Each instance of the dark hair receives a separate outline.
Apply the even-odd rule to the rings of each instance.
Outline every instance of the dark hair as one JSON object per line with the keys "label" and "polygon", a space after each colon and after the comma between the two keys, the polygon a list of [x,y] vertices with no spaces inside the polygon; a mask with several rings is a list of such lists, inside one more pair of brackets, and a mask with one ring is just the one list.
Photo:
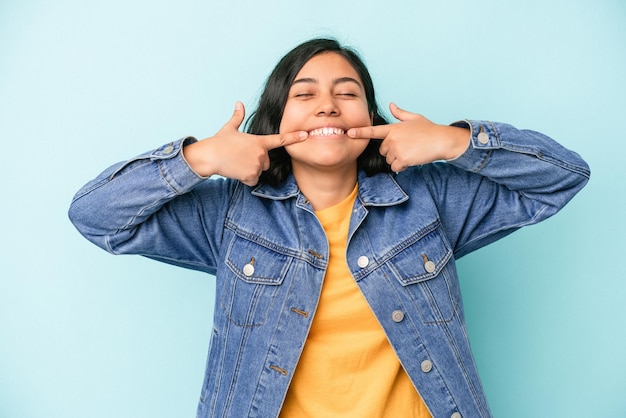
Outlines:
{"label": "dark hair", "polygon": [[[368,110],[373,117],[373,125],[380,125],[388,123],[384,117],[380,114],[376,100],[372,79],[365,65],[356,52],[346,47],[342,47],[336,40],[320,38],[310,40],[299,45],[284,56],[278,63],[267,80],[256,111],[250,116],[246,124],[248,133],[257,134],[274,134],[278,133],[289,91],[297,74],[310,59],[319,54],[327,52],[337,53],[346,59],[352,66],[360,77],[365,91],[368,106]],[[274,185],[278,184],[285,180],[292,170],[291,158],[283,146],[269,151],[270,163],[269,169],[261,174],[260,181]],[[391,172],[390,166],[379,152],[380,140],[372,139],[366,148],[357,160],[357,166],[365,171],[368,176],[382,172]]]}

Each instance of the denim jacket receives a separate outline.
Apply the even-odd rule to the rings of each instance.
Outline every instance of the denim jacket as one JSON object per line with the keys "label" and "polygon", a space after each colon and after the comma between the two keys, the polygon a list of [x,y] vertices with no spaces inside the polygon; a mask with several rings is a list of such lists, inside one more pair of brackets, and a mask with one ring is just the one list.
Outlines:
{"label": "denim jacket", "polygon": [[[314,317],[329,257],[327,238],[311,206],[292,177],[276,188],[263,184],[250,188],[235,180],[218,177],[201,178],[192,171],[182,156],[181,147],[195,139],[188,137],[111,167],[77,192],[70,209],[70,218],[84,237],[113,254],[137,254],[217,276],[215,313],[206,370],[197,417],[273,417],[278,416]],[[559,211],[587,182],[590,172],[584,160],[544,135],[503,124],[481,121],[467,121],[457,124],[471,128],[471,143],[467,151],[456,160],[413,167],[398,174],[358,175],[358,193],[350,223],[347,250],[347,265],[405,370],[434,417],[491,417],[471,352],[465,322],[455,260],[526,225],[537,223]]]}

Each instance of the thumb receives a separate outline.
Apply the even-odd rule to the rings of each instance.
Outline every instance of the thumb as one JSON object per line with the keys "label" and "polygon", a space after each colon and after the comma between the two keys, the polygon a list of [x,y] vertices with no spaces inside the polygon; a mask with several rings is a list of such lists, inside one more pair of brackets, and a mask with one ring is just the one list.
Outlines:
{"label": "thumb", "polygon": [[245,117],[245,111],[244,106],[242,102],[236,101],[235,108],[230,120],[226,124],[226,125],[236,130],[238,130],[243,121]]}
{"label": "thumb", "polygon": [[392,114],[396,119],[400,121],[413,120],[419,118],[419,115],[402,109],[398,107],[395,103],[391,102],[389,106],[390,110]]}

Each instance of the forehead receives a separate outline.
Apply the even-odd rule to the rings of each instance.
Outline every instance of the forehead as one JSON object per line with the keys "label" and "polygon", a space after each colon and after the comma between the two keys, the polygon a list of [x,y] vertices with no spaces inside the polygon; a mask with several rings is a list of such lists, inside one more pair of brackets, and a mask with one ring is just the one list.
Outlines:
{"label": "forehead", "polygon": [[350,77],[355,79],[362,84],[361,78],[356,70],[348,60],[340,54],[333,52],[323,52],[309,59],[296,75],[295,80],[302,78],[312,78],[316,80],[320,80],[328,78],[333,79],[344,77]]}

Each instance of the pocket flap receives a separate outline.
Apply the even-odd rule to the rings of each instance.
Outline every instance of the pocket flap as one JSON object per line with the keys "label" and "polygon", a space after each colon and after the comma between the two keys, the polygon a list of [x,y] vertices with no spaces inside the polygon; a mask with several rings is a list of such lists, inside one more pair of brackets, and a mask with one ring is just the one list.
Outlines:
{"label": "pocket flap", "polygon": [[226,264],[233,273],[239,278],[246,282],[251,283],[270,285],[278,285],[282,283],[292,261],[293,257],[278,252],[252,241],[237,236],[232,242],[228,250],[226,258]]}
{"label": "pocket flap", "polygon": [[452,251],[447,241],[441,234],[440,228],[437,228],[426,234],[390,259],[390,264],[397,274],[397,278],[403,286],[409,285],[431,279],[437,276],[445,266],[452,256]]}

